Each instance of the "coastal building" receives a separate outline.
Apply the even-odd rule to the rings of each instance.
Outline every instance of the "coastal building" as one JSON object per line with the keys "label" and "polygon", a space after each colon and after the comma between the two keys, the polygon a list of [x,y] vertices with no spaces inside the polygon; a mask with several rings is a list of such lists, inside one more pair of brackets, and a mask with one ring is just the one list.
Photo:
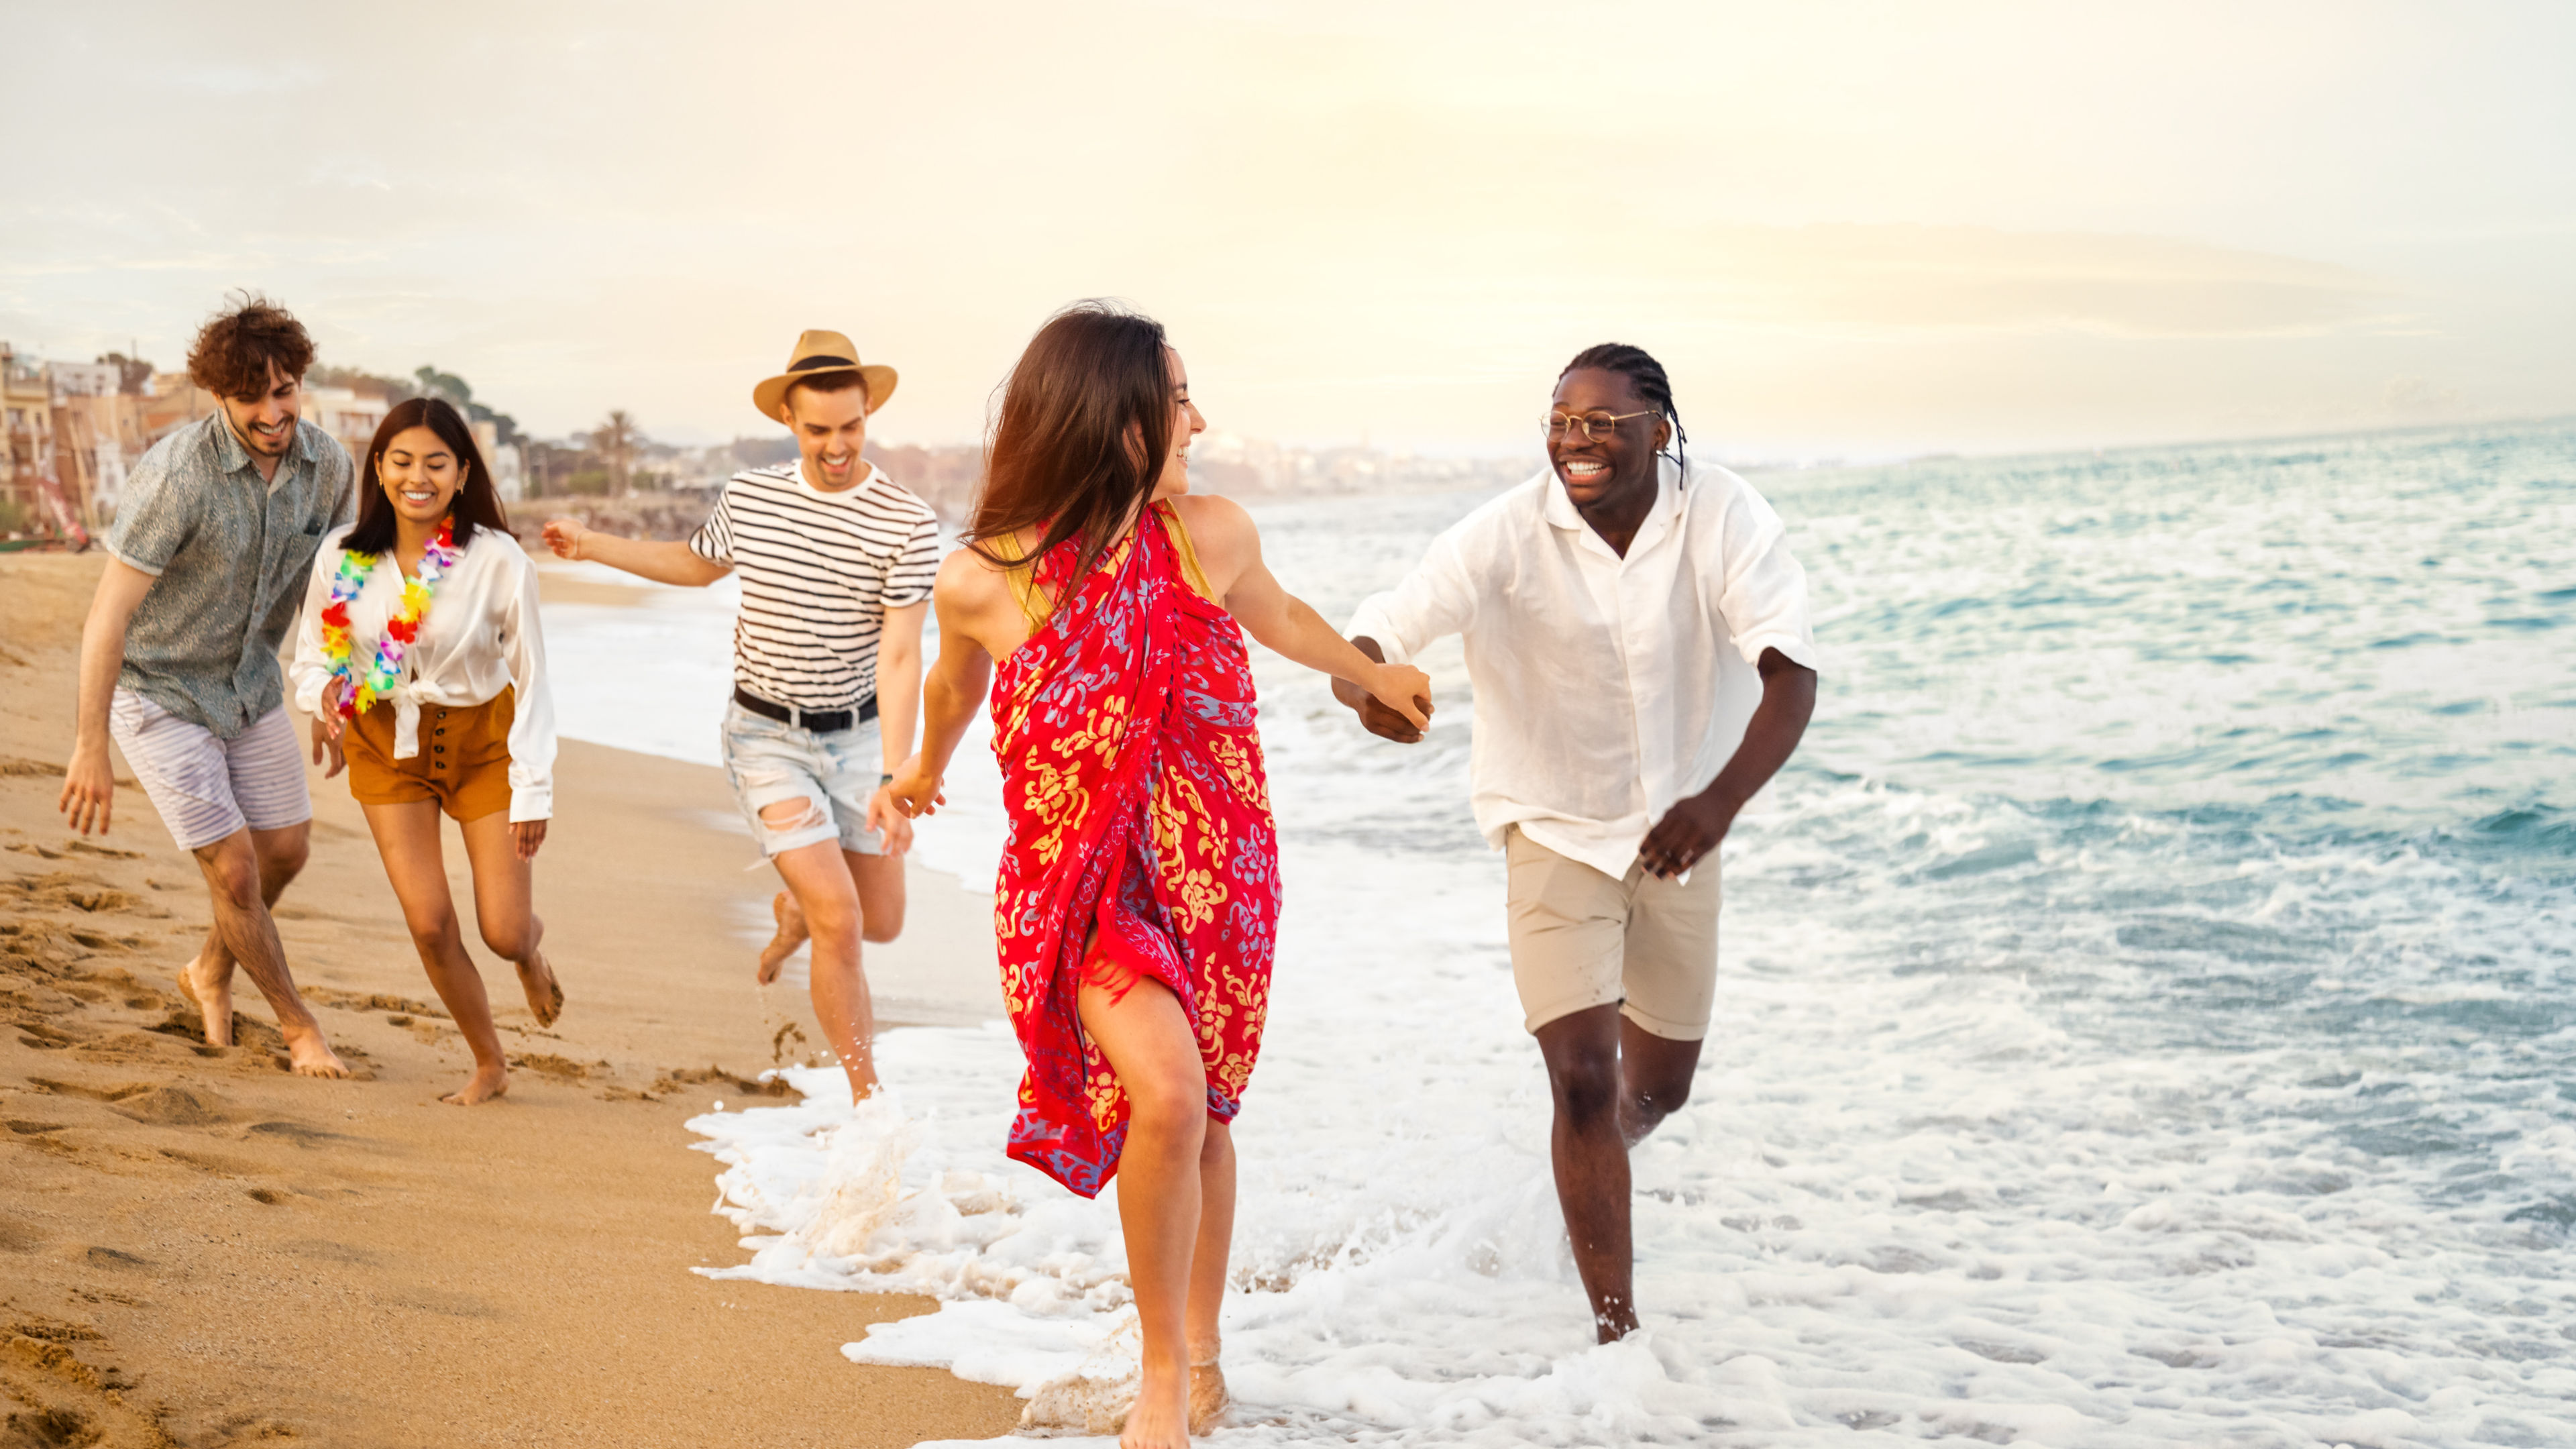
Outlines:
{"label": "coastal building", "polygon": [[96,532],[112,519],[130,468],[153,441],[146,425],[146,396],[118,392],[65,394],[59,387],[53,410],[58,476],[87,525]]}
{"label": "coastal building", "polygon": [[211,414],[217,410],[215,397],[198,387],[186,372],[159,372],[152,376],[146,396],[148,400],[144,416],[144,431],[149,442],[157,442],[176,427]]}
{"label": "coastal building", "polygon": [[116,365],[106,362],[81,363],[57,361],[41,364],[49,373],[54,394],[59,398],[93,397],[117,395],[122,389],[122,372]]}
{"label": "coastal building", "polygon": [[393,404],[384,397],[342,386],[307,386],[304,391],[303,418],[340,442],[353,460],[363,466],[377,431]]}
{"label": "coastal building", "polygon": [[525,468],[523,452],[519,444],[501,442],[498,425],[487,418],[470,423],[471,431],[491,473],[496,492],[503,504],[521,502],[525,493]]}
{"label": "coastal building", "polygon": [[54,466],[53,386],[40,362],[21,358],[10,345],[0,341],[0,536],[51,533],[57,525],[42,485]]}

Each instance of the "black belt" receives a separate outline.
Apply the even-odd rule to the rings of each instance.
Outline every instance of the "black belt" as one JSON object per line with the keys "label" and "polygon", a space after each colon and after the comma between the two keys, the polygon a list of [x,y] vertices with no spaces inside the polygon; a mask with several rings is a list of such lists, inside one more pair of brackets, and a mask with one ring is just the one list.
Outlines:
{"label": "black belt", "polygon": [[824,711],[806,710],[769,701],[737,686],[733,694],[733,701],[750,712],[797,727],[821,733],[846,731],[859,724],[876,720],[878,713],[877,702],[873,695],[854,710],[846,709]]}

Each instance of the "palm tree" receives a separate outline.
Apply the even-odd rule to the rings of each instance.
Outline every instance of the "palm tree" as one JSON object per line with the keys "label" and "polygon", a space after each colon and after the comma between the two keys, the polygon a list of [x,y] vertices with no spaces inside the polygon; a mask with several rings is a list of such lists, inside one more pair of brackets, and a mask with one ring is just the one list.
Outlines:
{"label": "palm tree", "polygon": [[630,414],[620,409],[611,411],[603,424],[589,435],[592,446],[601,454],[610,475],[610,492],[612,497],[625,497],[628,491],[634,457],[644,439]]}

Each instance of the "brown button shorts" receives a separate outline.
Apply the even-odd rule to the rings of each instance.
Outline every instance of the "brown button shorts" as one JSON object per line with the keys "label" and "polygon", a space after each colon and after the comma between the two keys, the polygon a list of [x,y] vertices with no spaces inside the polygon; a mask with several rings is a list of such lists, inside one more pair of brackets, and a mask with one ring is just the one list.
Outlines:
{"label": "brown button shorts", "polygon": [[508,689],[486,704],[468,707],[424,705],[420,709],[418,754],[406,759],[395,760],[396,710],[390,703],[371,707],[350,724],[343,737],[352,795],[363,804],[395,804],[435,800],[446,815],[461,822],[509,809],[510,797],[508,736],[514,717],[514,694]]}
{"label": "brown button shorts", "polygon": [[1716,858],[1702,860],[1685,883],[1650,876],[1633,863],[1623,877],[1613,877],[1534,842],[1516,826],[1507,830],[1508,934],[1515,982],[1531,1032],[1576,1011],[1617,1002],[1624,1016],[1655,1036],[1687,1042],[1704,1039],[1712,1016],[1717,960],[1720,877]]}

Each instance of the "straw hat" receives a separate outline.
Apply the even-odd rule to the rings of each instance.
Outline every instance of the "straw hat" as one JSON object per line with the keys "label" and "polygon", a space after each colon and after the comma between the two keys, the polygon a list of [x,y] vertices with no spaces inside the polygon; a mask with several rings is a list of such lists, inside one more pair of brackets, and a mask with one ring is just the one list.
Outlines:
{"label": "straw hat", "polygon": [[892,367],[861,364],[856,349],[845,334],[824,330],[807,330],[800,335],[785,371],[757,384],[752,399],[764,418],[777,422],[789,388],[804,378],[823,373],[857,370],[865,381],[871,413],[882,407],[897,386],[898,375]]}

